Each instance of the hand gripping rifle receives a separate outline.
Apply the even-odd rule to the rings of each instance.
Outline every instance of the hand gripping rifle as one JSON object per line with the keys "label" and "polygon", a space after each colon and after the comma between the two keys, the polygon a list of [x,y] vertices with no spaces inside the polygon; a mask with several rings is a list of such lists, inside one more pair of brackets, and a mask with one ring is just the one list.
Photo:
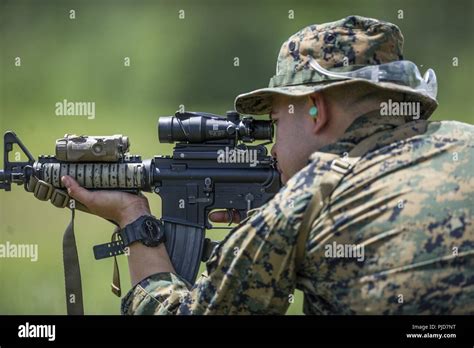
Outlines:
{"label": "hand gripping rifle", "polygon": [[[162,216],[160,220],[166,239],[165,245],[176,272],[191,284],[195,282],[201,260],[206,262],[216,243],[205,238],[205,230],[213,228],[207,216],[213,209],[225,209],[231,212],[237,211],[242,219],[246,217],[249,210],[261,206],[275,195],[281,187],[279,176],[272,157],[267,154],[266,145],[272,141],[273,127],[271,121],[257,120],[250,117],[241,118],[237,112],[229,111],[225,118],[213,114],[197,112],[177,112],[174,117],[160,117],[158,124],[158,140],[163,143],[176,143],[171,156],[158,156],[145,160],[129,154],[129,139],[123,135],[105,136],[82,136],[68,135],[56,141],[56,156],[40,156],[36,161],[14,132],[9,131],[4,134],[4,169],[0,171],[0,189],[11,191],[11,184],[23,184],[26,190],[42,200],[50,200],[56,207],[71,207],[72,219],[63,237],[63,253],[65,273],[67,308],[69,314],[83,314],[81,279],[73,226],[75,208],[80,208],[81,204],[69,198],[61,181],[61,176],[70,175],[83,187],[94,190],[119,190],[138,194],[142,191],[157,193],[162,199]],[[96,259],[124,254],[123,244],[115,232],[111,242],[95,246],[94,251]],[[29,159],[23,162],[10,162],[7,157],[16,143]],[[112,291],[120,297],[120,285],[112,284]],[[268,140],[262,144],[251,146],[245,144],[257,140]],[[114,270],[114,284],[118,277],[118,267],[115,261]]]}

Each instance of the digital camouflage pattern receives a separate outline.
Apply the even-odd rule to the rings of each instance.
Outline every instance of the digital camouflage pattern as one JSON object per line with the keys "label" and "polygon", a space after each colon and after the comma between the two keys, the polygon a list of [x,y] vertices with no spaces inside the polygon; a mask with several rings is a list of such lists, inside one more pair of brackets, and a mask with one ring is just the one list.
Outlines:
{"label": "digital camouflage pattern", "polygon": [[[235,101],[236,110],[241,113],[254,114],[267,114],[271,111],[272,97],[275,93],[294,96],[304,96],[315,92],[339,87],[343,85],[351,85],[360,90],[364,90],[368,93],[384,90],[403,94],[404,101],[416,101],[421,103],[421,118],[427,119],[437,107],[437,102],[426,90],[413,88],[399,83],[385,82],[374,83],[363,79],[352,79],[328,78],[310,67],[309,61],[311,57],[324,68],[336,72],[348,71],[371,65],[377,65],[403,60],[403,37],[399,28],[394,24],[370,18],[359,16],[350,16],[334,22],[316,25],[311,25],[299,31],[286,40],[281,47],[278,57],[275,76],[270,80],[269,87],[239,95]],[[409,67],[405,67],[394,65],[389,72],[393,75],[403,75],[409,81],[413,81],[416,73]]]}
{"label": "digital camouflage pattern", "polygon": [[[397,26],[370,18],[351,16],[339,21],[306,27],[288,39],[282,46],[278,59],[276,75],[270,80],[270,87],[238,96],[235,107],[240,113],[269,114],[274,93],[300,96],[347,84],[367,92],[388,91],[404,100],[421,102],[421,119],[413,120],[397,117],[380,116],[378,111],[359,117],[338,141],[319,150],[310,157],[308,165],[295,175],[275,197],[232,230],[212,254],[205,272],[192,287],[175,274],[159,273],[145,279],[133,288],[122,301],[122,314],[285,314],[296,287],[305,293],[304,310],[305,314],[474,314],[474,229],[472,221],[474,202],[474,187],[472,158],[474,127],[456,122],[431,122],[426,121],[437,105],[437,101],[422,91],[398,84],[386,82],[375,83],[359,79],[345,80],[329,79],[309,68],[309,58],[313,58],[324,68],[336,71],[346,71],[368,65],[384,64],[402,59],[403,38]],[[334,159],[342,157],[363,140],[377,132],[383,134],[335,190],[330,200],[313,223],[306,245],[306,255],[300,268],[295,267],[297,232],[314,191]],[[349,246],[345,254],[336,253],[337,246]],[[410,78],[411,71],[395,71]],[[355,249],[364,253],[346,254]]]}
{"label": "digital camouflage pattern", "polygon": [[[310,157],[308,165],[295,175],[277,195],[234,229],[214,251],[207,265],[207,270],[192,287],[178,276],[170,273],[160,273],[143,280],[129,292],[122,302],[122,313],[127,314],[285,314],[295,287],[305,292],[304,310],[305,314],[474,314],[474,229],[472,219],[474,207],[473,126],[451,121],[433,122],[418,120],[409,122],[399,117],[383,117],[373,112],[357,119],[338,142],[322,148]],[[385,131],[383,138],[378,140],[375,148],[362,158],[333,193],[330,201],[313,224],[306,246],[306,255],[300,272],[295,270],[296,234],[306,207],[312,196],[314,188],[329,169],[333,159],[341,157],[363,139],[379,131]],[[336,257],[326,252],[335,243],[339,245],[355,245],[363,247],[364,258]]]}

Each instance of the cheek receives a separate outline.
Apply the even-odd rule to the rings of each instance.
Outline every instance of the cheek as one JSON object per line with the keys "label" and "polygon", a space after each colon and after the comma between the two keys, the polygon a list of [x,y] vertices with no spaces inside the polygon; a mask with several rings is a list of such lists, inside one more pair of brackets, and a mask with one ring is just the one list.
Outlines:
{"label": "cheek", "polygon": [[277,158],[280,168],[288,179],[305,166],[308,156],[310,144],[310,137],[313,136],[307,124],[299,124],[290,119],[283,122],[279,121],[278,128],[276,135],[276,144]]}
{"label": "cheek", "polygon": [[276,148],[278,160],[282,165],[282,169],[285,170],[284,166],[287,166],[291,161],[292,156],[291,154],[295,152],[295,148],[298,144],[298,140],[294,133],[293,127],[295,125],[290,122],[283,122],[279,121],[278,127],[276,135]]}

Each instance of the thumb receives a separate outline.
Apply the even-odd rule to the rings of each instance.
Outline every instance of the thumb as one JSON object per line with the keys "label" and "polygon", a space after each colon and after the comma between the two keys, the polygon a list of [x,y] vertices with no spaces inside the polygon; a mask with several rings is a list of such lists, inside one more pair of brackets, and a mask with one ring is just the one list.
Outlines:
{"label": "thumb", "polygon": [[93,194],[89,191],[87,189],[83,188],[71,177],[67,176],[64,176],[61,178],[62,182],[67,189],[68,194],[73,198],[79,201],[83,204],[87,206],[91,203]]}

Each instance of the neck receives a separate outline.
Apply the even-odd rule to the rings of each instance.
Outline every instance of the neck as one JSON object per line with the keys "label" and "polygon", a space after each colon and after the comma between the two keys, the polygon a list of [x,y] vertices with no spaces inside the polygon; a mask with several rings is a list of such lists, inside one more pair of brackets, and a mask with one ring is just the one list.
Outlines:
{"label": "neck", "polygon": [[406,123],[405,118],[381,116],[379,107],[377,109],[354,116],[348,115],[342,116],[339,118],[345,118],[345,125],[338,124],[339,129],[345,129],[332,143],[325,146],[318,150],[320,152],[327,152],[340,155],[345,152],[348,152],[363,139],[377,132],[388,129],[392,129]]}

